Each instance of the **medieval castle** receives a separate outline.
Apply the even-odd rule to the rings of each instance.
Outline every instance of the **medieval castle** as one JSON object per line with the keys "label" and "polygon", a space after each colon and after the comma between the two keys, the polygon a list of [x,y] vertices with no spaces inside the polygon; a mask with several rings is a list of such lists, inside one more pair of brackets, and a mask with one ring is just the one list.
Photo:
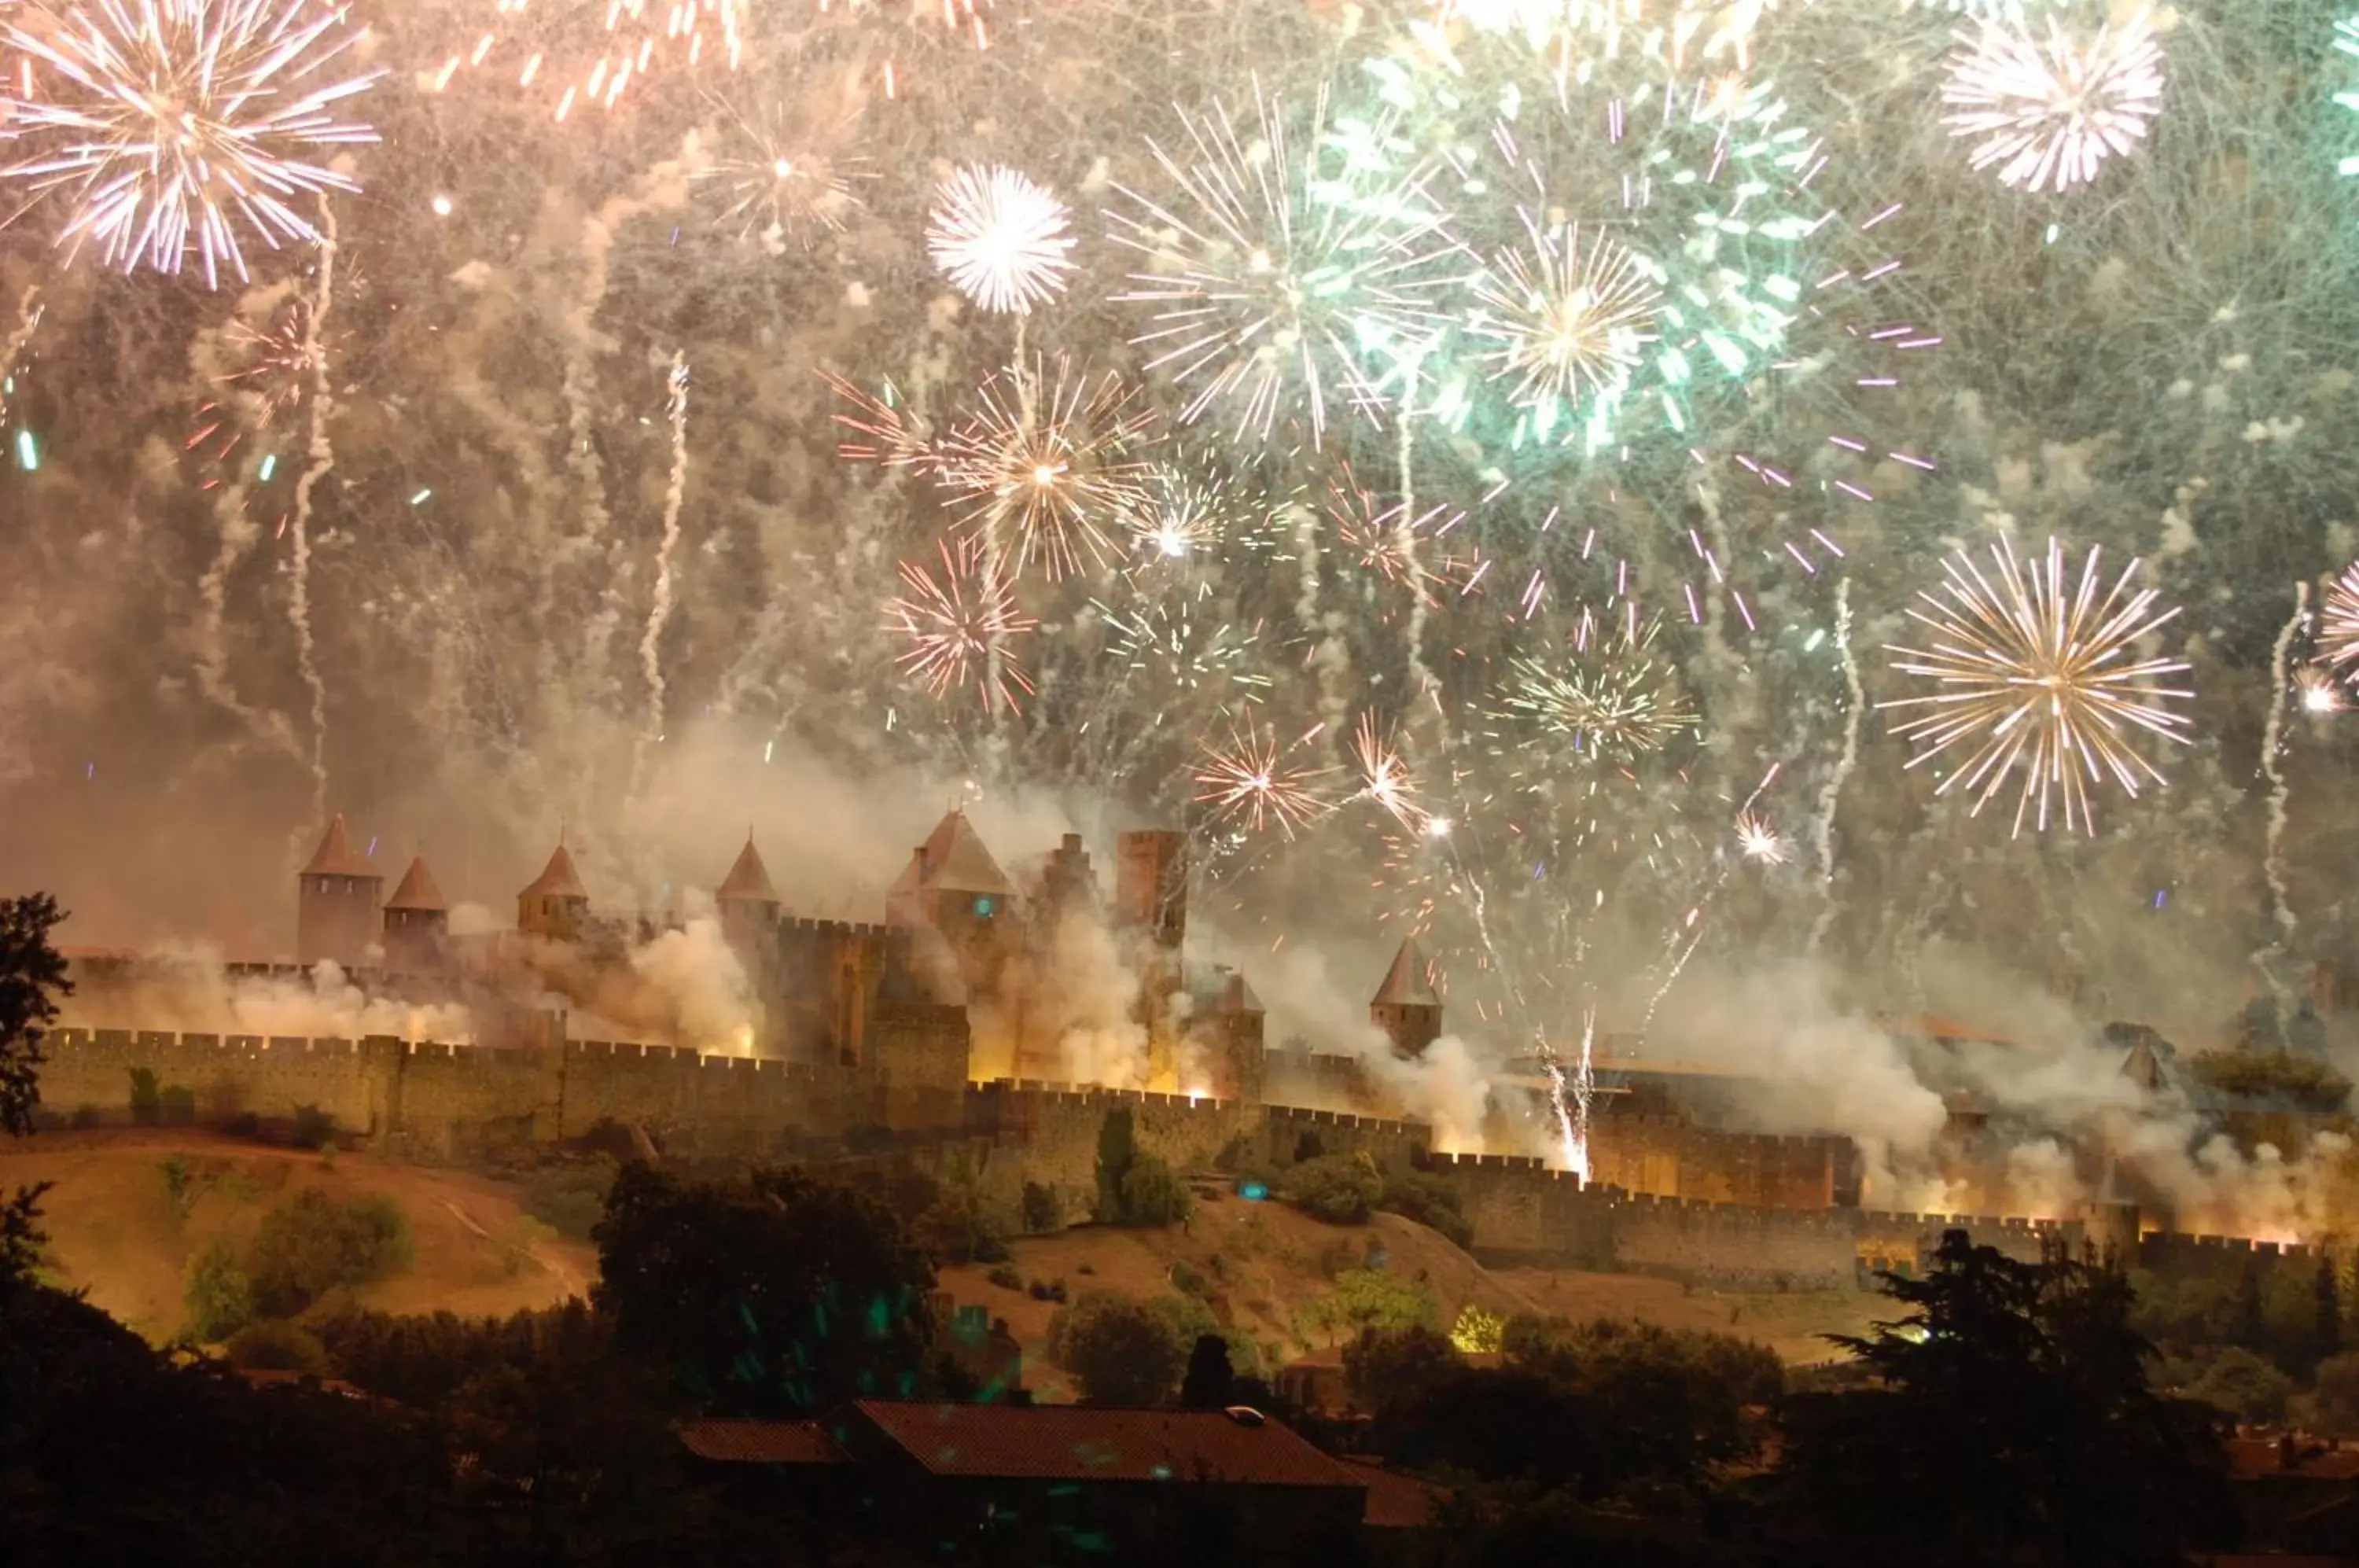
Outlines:
{"label": "medieval castle", "polygon": [[[1078,835],[1070,835],[1020,882],[1000,866],[964,814],[952,810],[913,853],[874,925],[789,916],[750,837],[712,894],[720,927],[759,1004],[750,1038],[658,1046],[585,1038],[549,997],[575,1000],[665,922],[598,914],[564,844],[517,898],[516,930],[487,937],[453,934],[449,908],[423,858],[414,859],[390,896],[336,818],[298,877],[298,965],[335,964],[369,995],[467,1004],[477,1022],[477,1044],[67,1028],[50,1035],[39,1080],[46,1114],[57,1123],[100,1124],[130,1115],[134,1084],[162,1085],[186,1116],[208,1121],[321,1115],[395,1157],[459,1160],[506,1146],[562,1143],[607,1122],[637,1126],[666,1150],[706,1157],[897,1160],[965,1181],[1014,1222],[1027,1183],[1058,1192],[1069,1214],[1089,1211],[1098,1129],[1114,1106],[1129,1109],[1139,1142],[1185,1172],[1277,1171],[1312,1154],[1364,1150],[1384,1165],[1443,1171],[1458,1184],[1479,1254],[1802,1286],[1849,1283],[1867,1266],[1909,1259],[1956,1216],[1881,1213],[1865,1205],[1857,1151],[1843,1136],[1773,1136],[1717,1127],[1709,1102],[1743,1081],[1701,1085],[1627,1062],[1590,1127],[1588,1181],[1539,1158],[1437,1149],[1431,1127],[1402,1116],[1362,1057],[1267,1046],[1264,1009],[1242,973],[1188,962],[1185,839],[1169,831],[1121,833],[1109,902]],[[1111,932],[1136,984],[1127,1018],[1145,1066],[1127,1088],[1060,1083],[1057,932],[1076,913]],[[1443,1004],[1431,966],[1405,941],[1369,1000],[1369,1020],[1400,1059],[1416,1060],[1443,1034]],[[2060,1237],[2140,1247],[2137,1206],[2122,1201],[2064,1220],[1978,1219],[1977,1233],[2027,1251]],[[1495,1078],[1494,1141],[1545,1148],[1542,1079]],[[101,1018],[115,988],[135,983],[137,959],[82,957],[77,1014]],[[2161,1071],[2150,1043],[2136,1043],[2125,1071],[2140,1081]],[[1962,1149],[1980,1130],[1974,1105],[1953,1104],[1953,1135]],[[516,975],[532,977],[534,1003],[513,1004]],[[2149,1235],[2147,1247],[2199,1245]]]}

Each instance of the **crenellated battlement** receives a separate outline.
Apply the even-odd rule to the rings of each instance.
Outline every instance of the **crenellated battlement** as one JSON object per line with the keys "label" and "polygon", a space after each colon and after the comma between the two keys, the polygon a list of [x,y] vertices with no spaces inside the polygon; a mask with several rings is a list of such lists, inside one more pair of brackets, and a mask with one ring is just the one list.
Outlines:
{"label": "crenellated battlement", "polygon": [[1390,1118],[1328,1109],[1272,1105],[1264,1112],[1272,1123],[1281,1122],[1299,1127],[1330,1128],[1377,1136],[1408,1138],[1430,1138],[1430,1125],[1405,1118]]}
{"label": "crenellated battlement", "polygon": [[862,941],[885,941],[892,935],[893,928],[884,924],[835,920],[814,917],[781,916],[776,929],[781,932],[790,932],[809,936],[826,936]]}

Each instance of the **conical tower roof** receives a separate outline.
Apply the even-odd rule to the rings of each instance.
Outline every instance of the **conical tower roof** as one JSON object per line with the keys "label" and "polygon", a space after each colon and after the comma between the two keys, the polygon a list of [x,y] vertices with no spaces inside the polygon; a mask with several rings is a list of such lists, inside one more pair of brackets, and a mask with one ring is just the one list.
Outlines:
{"label": "conical tower roof", "polygon": [[1013,887],[962,812],[953,810],[945,816],[919,851],[913,869],[916,887],[972,894],[1009,895]]}
{"label": "conical tower roof", "polygon": [[312,857],[304,868],[304,874],[372,878],[380,877],[370,863],[352,851],[344,817],[338,812],[332,819]]}
{"label": "conical tower roof", "polygon": [[2121,1074],[2149,1093],[2161,1091],[2166,1083],[2166,1075],[2161,1062],[2149,1039],[2142,1036],[2136,1041],[2126,1055],[2121,1069]]}
{"label": "conical tower roof", "polygon": [[589,894],[577,874],[566,845],[560,841],[540,876],[519,894],[520,898],[552,897],[587,898]]}
{"label": "conical tower roof", "polygon": [[747,841],[714,895],[717,901],[744,900],[777,903],[778,898],[749,832]]}
{"label": "conical tower roof", "polygon": [[1428,966],[1413,939],[1404,939],[1378,991],[1371,999],[1371,1006],[1441,1007],[1441,1000],[1430,983]]}
{"label": "conical tower roof", "polygon": [[414,856],[391,898],[385,905],[386,909],[447,913],[448,906],[433,879],[423,856]]}
{"label": "conical tower roof", "polygon": [[1230,972],[1227,976],[1215,1000],[1214,1009],[1217,1014],[1231,1015],[1246,1014],[1260,1015],[1266,1011],[1241,972]]}

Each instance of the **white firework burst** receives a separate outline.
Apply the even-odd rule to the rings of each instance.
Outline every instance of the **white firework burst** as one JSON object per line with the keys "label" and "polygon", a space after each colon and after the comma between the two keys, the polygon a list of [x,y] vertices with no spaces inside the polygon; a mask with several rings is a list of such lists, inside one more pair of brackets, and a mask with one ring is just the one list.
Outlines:
{"label": "white firework burst", "polygon": [[1482,356],[1493,381],[1508,383],[1508,394],[1538,440],[1571,439],[1592,405],[1612,405],[1626,387],[1648,343],[1653,343],[1660,289],[1636,257],[1612,240],[1593,235],[1584,241],[1577,223],[1542,224],[1526,212],[1527,244],[1502,254],[1477,290],[1483,308],[1473,325],[1473,333],[1491,346]]}
{"label": "white firework burst", "polygon": [[350,177],[311,158],[318,151],[375,142],[372,127],[340,118],[343,103],[367,90],[381,72],[338,75],[329,68],[366,32],[346,28],[342,11],[320,11],[294,0],[95,0],[60,9],[44,2],[14,7],[0,27],[0,43],[20,57],[20,71],[0,86],[0,125],[9,125],[27,155],[0,168],[0,180],[27,186],[31,196],[9,221],[54,193],[73,202],[59,239],[71,252],[94,242],[109,266],[177,273],[191,250],[201,257],[209,287],[217,287],[222,267],[248,278],[238,223],[275,250],[284,242],[317,243],[320,232],[291,200],[360,189]]}
{"label": "white firework burst", "polygon": [[1946,125],[1955,137],[1978,139],[1968,161],[1977,171],[1995,167],[2001,184],[2031,191],[2061,191],[2096,180],[2106,158],[2134,152],[2158,114],[2164,86],[2163,56],[2149,14],[2142,7],[2120,26],[2102,25],[2092,35],[2078,36],[2053,15],[2046,18],[2043,41],[2023,19],[1987,19],[1974,35],[1962,35],[1942,93]]}
{"label": "white firework burst", "polygon": [[940,190],[926,235],[929,255],[955,288],[985,310],[1023,315],[1062,293],[1073,267],[1070,209],[1046,189],[1016,171],[999,167],[962,168]]}
{"label": "white firework burst", "polygon": [[715,221],[738,227],[741,238],[759,240],[773,255],[782,253],[788,242],[809,249],[821,233],[842,233],[850,217],[863,205],[857,186],[876,178],[870,160],[854,150],[858,111],[828,120],[810,121],[792,111],[766,107],[749,114],[732,112],[736,128],[723,155],[695,172],[697,180],[712,185],[725,203]]}

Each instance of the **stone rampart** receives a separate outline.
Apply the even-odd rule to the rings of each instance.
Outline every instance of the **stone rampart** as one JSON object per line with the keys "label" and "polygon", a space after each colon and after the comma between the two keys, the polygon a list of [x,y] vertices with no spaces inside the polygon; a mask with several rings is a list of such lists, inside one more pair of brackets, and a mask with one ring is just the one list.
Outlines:
{"label": "stone rampart", "polygon": [[1832,1207],[1840,1175],[1849,1171],[1854,1152],[1850,1139],[1838,1136],[1786,1136],[1725,1130],[1699,1125],[1680,1117],[1636,1114],[1605,1114],[1592,1123],[1590,1153],[1594,1180],[1636,1192],[1749,1206],[1805,1209]]}

